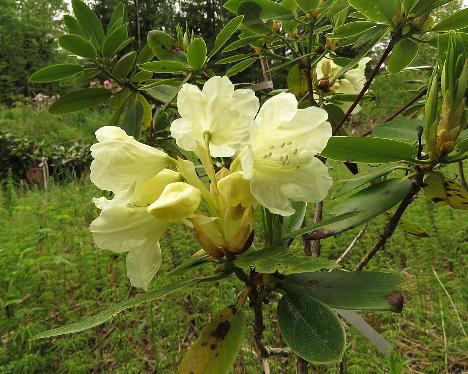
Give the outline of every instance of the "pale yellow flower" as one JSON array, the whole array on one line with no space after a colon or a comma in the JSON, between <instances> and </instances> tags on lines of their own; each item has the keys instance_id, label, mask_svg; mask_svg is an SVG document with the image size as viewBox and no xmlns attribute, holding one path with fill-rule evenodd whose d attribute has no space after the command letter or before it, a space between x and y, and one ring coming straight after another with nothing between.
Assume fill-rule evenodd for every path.
<instances>
[{"instance_id":1,"label":"pale yellow flower","mask_svg":"<svg viewBox=\"0 0 468 374\"><path fill-rule=\"evenodd\" d=\"M179 147L185 150L197 152L200 148L204 148L208 140L210 153L214 157L231 157L248 140L252 123L259 106L258 100L251 89L235 89L228 77L215 76L206 81L202 90L192 84L184 84L178 95L177 104L179 113L182 118L175 120L171 125L171 134Z\"/></svg>"},{"instance_id":2,"label":"pale yellow flower","mask_svg":"<svg viewBox=\"0 0 468 374\"><path fill-rule=\"evenodd\" d=\"M323 150L332 134L331 126L327 121L328 116L325 110L315 107L311 107L304 109L297 109L297 100L293 94L281 93L266 101L260 110L256 118L256 127L250 144L239 156L242 169L245 178L250 180L252 193L258 203L267 208L273 213L287 216L295 213L290 201L318 202L325 198L332 184L332 180L328 175L327 167L314 156Z\"/></svg>"}]
</instances>

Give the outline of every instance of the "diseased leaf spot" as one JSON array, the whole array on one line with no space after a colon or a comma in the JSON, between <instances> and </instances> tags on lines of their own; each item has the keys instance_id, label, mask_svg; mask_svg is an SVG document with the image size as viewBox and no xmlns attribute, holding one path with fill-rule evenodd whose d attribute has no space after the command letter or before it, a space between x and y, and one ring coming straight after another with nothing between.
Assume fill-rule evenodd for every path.
<instances>
[{"instance_id":1,"label":"diseased leaf spot","mask_svg":"<svg viewBox=\"0 0 468 374\"><path fill-rule=\"evenodd\" d=\"M228 321L224 321L220 323L219 323L215 330L209 335L216 337L220 340L224 339L228 332L230 327L230 322Z\"/></svg>"},{"instance_id":2,"label":"diseased leaf spot","mask_svg":"<svg viewBox=\"0 0 468 374\"><path fill-rule=\"evenodd\" d=\"M399 313L402 312L404 304L404 297L401 291L395 291L391 294L386 296L385 298L389 304L393 307L395 311Z\"/></svg>"}]
</instances>

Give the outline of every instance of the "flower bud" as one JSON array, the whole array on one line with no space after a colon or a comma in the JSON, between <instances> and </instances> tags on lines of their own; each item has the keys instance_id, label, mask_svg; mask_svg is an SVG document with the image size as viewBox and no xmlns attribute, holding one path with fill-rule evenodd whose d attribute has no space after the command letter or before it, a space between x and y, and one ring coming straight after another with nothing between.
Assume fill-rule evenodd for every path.
<instances>
[{"instance_id":1,"label":"flower bud","mask_svg":"<svg viewBox=\"0 0 468 374\"><path fill-rule=\"evenodd\" d=\"M142 185L137 185L134 194L133 203L138 206L146 206L158 199L166 186L171 183L177 182L181 180L180 174L172 170L168 169L164 169Z\"/></svg>"},{"instance_id":2,"label":"flower bud","mask_svg":"<svg viewBox=\"0 0 468 374\"><path fill-rule=\"evenodd\" d=\"M201 192L196 188L186 183L180 182L175 182L167 185L162 192L159 198L147 208L148 212L163 221L174 221L186 218L191 217L200 204L201 198Z\"/></svg>"},{"instance_id":3,"label":"flower bud","mask_svg":"<svg viewBox=\"0 0 468 374\"><path fill-rule=\"evenodd\" d=\"M198 215L190 219L191 223L192 222L195 235L202 249L210 255L217 258L224 256L224 238L220 226L219 218L211 217L207 217L203 215Z\"/></svg>"},{"instance_id":4,"label":"flower bud","mask_svg":"<svg viewBox=\"0 0 468 374\"><path fill-rule=\"evenodd\" d=\"M242 172L235 172L224 177L218 181L217 186L218 190L223 198L229 206L234 207L240 205L243 207L249 207L255 204L255 200L250 189L250 180L245 179Z\"/></svg>"}]
</instances>

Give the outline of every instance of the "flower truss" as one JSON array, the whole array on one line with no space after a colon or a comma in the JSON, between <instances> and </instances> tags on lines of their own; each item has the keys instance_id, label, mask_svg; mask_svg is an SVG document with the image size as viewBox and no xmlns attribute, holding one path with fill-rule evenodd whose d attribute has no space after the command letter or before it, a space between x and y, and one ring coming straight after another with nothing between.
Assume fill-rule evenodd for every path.
<instances>
[{"instance_id":1,"label":"flower truss","mask_svg":"<svg viewBox=\"0 0 468 374\"><path fill-rule=\"evenodd\" d=\"M326 111L315 107L298 110L296 96L283 92L267 100L260 109L258 100L251 89L235 89L229 78L216 76L206 82L202 90L192 84L184 84L178 96L177 105L181 118L172 122L171 133L179 148L195 153L205 172L197 173L195 165L189 160L172 158L164 152L139 142L118 127L106 126L95 132L98 142L92 146L91 180L98 188L113 192L113 198L109 200L104 197L94 199L95 204L101 211L100 216L93 221L90 227L95 243L98 247L120 253L127 252L127 274L133 286L146 289L159 269L161 262L160 238L171 224L181 221L192 230L201 248L211 256L219 258L229 253L241 253L251 246L253 239L254 210L260 206L275 214L288 217L294 213L292 201L317 202L325 198L332 184L327 168L315 155L323 150L332 134ZM230 158L230 167L218 166L217 157ZM202 179L198 174L209 176Z\"/></svg>"}]
</instances>

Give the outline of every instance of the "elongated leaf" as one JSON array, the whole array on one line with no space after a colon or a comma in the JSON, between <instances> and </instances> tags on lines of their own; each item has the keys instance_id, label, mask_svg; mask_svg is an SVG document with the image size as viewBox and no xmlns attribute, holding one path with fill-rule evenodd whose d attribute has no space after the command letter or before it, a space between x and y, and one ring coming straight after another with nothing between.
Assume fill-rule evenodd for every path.
<instances>
[{"instance_id":1,"label":"elongated leaf","mask_svg":"<svg viewBox=\"0 0 468 374\"><path fill-rule=\"evenodd\" d=\"M226 72L225 75L229 77L237 74L243 71L253 64L253 63L257 61L258 57L252 57L238 63L229 68Z\"/></svg>"},{"instance_id":2,"label":"elongated leaf","mask_svg":"<svg viewBox=\"0 0 468 374\"><path fill-rule=\"evenodd\" d=\"M236 55L230 56L222 59L216 62L217 65L228 64L240 61L250 57L252 57L252 55L250 54L238 54Z\"/></svg>"},{"instance_id":3,"label":"elongated leaf","mask_svg":"<svg viewBox=\"0 0 468 374\"><path fill-rule=\"evenodd\" d=\"M378 22L387 22L388 20L382 13L377 2L373 0L348 0L348 3L356 9L360 11L364 16L369 19Z\"/></svg>"},{"instance_id":4,"label":"elongated leaf","mask_svg":"<svg viewBox=\"0 0 468 374\"><path fill-rule=\"evenodd\" d=\"M387 356L391 355L392 347L389 342L364 320L364 318L357 313L353 311L349 310L338 309L334 308L335 312L352 325L364 336L375 346L378 351Z\"/></svg>"},{"instance_id":5,"label":"elongated leaf","mask_svg":"<svg viewBox=\"0 0 468 374\"><path fill-rule=\"evenodd\" d=\"M81 57L90 58L96 58L97 54L96 50L92 44L82 37L78 35L64 35L59 38L59 45L63 48Z\"/></svg>"},{"instance_id":6,"label":"elongated leaf","mask_svg":"<svg viewBox=\"0 0 468 374\"><path fill-rule=\"evenodd\" d=\"M67 325L41 333L33 337L34 340L81 332L98 326L110 320L118 314L127 309L132 308L157 299L185 287L195 285L204 281L203 277L202 279L194 279L180 280L172 283L128 299L112 306L102 311L95 315L87 317L78 322Z\"/></svg>"},{"instance_id":7,"label":"elongated leaf","mask_svg":"<svg viewBox=\"0 0 468 374\"><path fill-rule=\"evenodd\" d=\"M342 202L333 207L332 214L339 215L350 212L364 211L371 207L377 206L381 204L383 199L387 198L396 192L396 202L400 201L406 194L405 192L411 187L411 182L406 178L402 179L396 178L391 178L372 185L348 197L344 198ZM400 188L403 193L397 193Z\"/></svg>"},{"instance_id":8,"label":"elongated leaf","mask_svg":"<svg viewBox=\"0 0 468 374\"><path fill-rule=\"evenodd\" d=\"M414 59L418 51L418 44L410 39L403 39L396 44L387 62L387 67L389 72L393 74L398 73L409 65Z\"/></svg>"},{"instance_id":9,"label":"elongated leaf","mask_svg":"<svg viewBox=\"0 0 468 374\"><path fill-rule=\"evenodd\" d=\"M175 87L163 84L158 86L147 89L148 93L149 93L156 99L164 103L168 103L174 99L178 91L178 87Z\"/></svg>"},{"instance_id":10,"label":"elongated leaf","mask_svg":"<svg viewBox=\"0 0 468 374\"><path fill-rule=\"evenodd\" d=\"M240 350L245 333L246 325L246 319L245 314L234 306L231 306L224 309L213 318L209 324L202 330L198 338L190 347L184 356L177 371L178 374L228 374Z\"/></svg>"},{"instance_id":11,"label":"elongated leaf","mask_svg":"<svg viewBox=\"0 0 468 374\"><path fill-rule=\"evenodd\" d=\"M333 33L333 37L339 39L361 34L375 26L376 26L375 22L369 21L355 21L350 23L345 24L336 28Z\"/></svg>"},{"instance_id":12,"label":"elongated leaf","mask_svg":"<svg viewBox=\"0 0 468 374\"><path fill-rule=\"evenodd\" d=\"M104 30L101 22L97 15L81 0L72 0L72 5L75 16L80 26L82 31L90 38L94 46L97 48L100 46L104 38Z\"/></svg>"},{"instance_id":13,"label":"elongated leaf","mask_svg":"<svg viewBox=\"0 0 468 374\"><path fill-rule=\"evenodd\" d=\"M417 4L418 0L402 0L402 8L405 14L410 14L410 13L416 4Z\"/></svg>"},{"instance_id":14,"label":"elongated leaf","mask_svg":"<svg viewBox=\"0 0 468 374\"><path fill-rule=\"evenodd\" d=\"M51 105L48 112L55 114L64 114L80 110L101 104L108 102L111 96L111 91L103 88L87 88L70 92L62 96Z\"/></svg>"},{"instance_id":15,"label":"elongated leaf","mask_svg":"<svg viewBox=\"0 0 468 374\"><path fill-rule=\"evenodd\" d=\"M122 24L124 16L125 12L125 7L124 3L120 2L115 7L112 13L107 29L108 33L112 32L114 28L119 27L121 27L117 25Z\"/></svg>"},{"instance_id":16,"label":"elongated leaf","mask_svg":"<svg viewBox=\"0 0 468 374\"><path fill-rule=\"evenodd\" d=\"M449 16L441 21L432 28L433 31L445 31L461 29L468 27L468 8L465 8Z\"/></svg>"},{"instance_id":17,"label":"elongated leaf","mask_svg":"<svg viewBox=\"0 0 468 374\"><path fill-rule=\"evenodd\" d=\"M339 197L347 193L368 183L377 179L394 171L397 166L394 164L389 164L374 168L369 171L364 173L360 173L355 177L351 179L340 181L345 183L335 192L334 197Z\"/></svg>"},{"instance_id":18,"label":"elongated leaf","mask_svg":"<svg viewBox=\"0 0 468 374\"><path fill-rule=\"evenodd\" d=\"M205 62L207 53L207 48L205 42L202 38L194 38L188 47L187 52L187 61L190 67L194 69L198 70L202 68Z\"/></svg>"},{"instance_id":19,"label":"elongated leaf","mask_svg":"<svg viewBox=\"0 0 468 374\"><path fill-rule=\"evenodd\" d=\"M393 24L394 24L394 20L397 15L401 13L401 0L373 0L378 7L380 11L381 14L387 19L388 23Z\"/></svg>"},{"instance_id":20,"label":"elongated leaf","mask_svg":"<svg viewBox=\"0 0 468 374\"><path fill-rule=\"evenodd\" d=\"M82 35L83 36L84 35L78 22L75 18L69 15L64 15L63 20L64 23L67 29L70 34Z\"/></svg>"},{"instance_id":21,"label":"elongated leaf","mask_svg":"<svg viewBox=\"0 0 468 374\"><path fill-rule=\"evenodd\" d=\"M290 290L279 300L277 311L279 326L284 339L288 345L293 351L304 359L312 363L321 364L336 362L340 360L344 352L346 341L343 325L334 312L326 305L308 295L292 290Z\"/></svg>"},{"instance_id":22,"label":"elongated leaf","mask_svg":"<svg viewBox=\"0 0 468 374\"><path fill-rule=\"evenodd\" d=\"M417 140L417 131L418 126L423 126L423 122L421 120L405 118L400 119L395 119L377 126L372 131L373 135L382 138L386 138L398 140L407 142L414 145Z\"/></svg>"},{"instance_id":23,"label":"elongated leaf","mask_svg":"<svg viewBox=\"0 0 468 374\"><path fill-rule=\"evenodd\" d=\"M389 139L373 137L360 137L338 136L332 136L321 155L328 158L341 161L376 163L383 163L404 160L409 161L413 161L416 154L416 148L407 143Z\"/></svg>"},{"instance_id":24,"label":"elongated leaf","mask_svg":"<svg viewBox=\"0 0 468 374\"><path fill-rule=\"evenodd\" d=\"M169 60L163 60L159 61L154 61L145 63L139 66L143 70L148 71L156 73L182 73L188 70L187 66L177 61Z\"/></svg>"},{"instance_id":25,"label":"elongated leaf","mask_svg":"<svg viewBox=\"0 0 468 374\"><path fill-rule=\"evenodd\" d=\"M141 130L141 124L143 119L144 113L144 108L142 103L137 98L137 96L132 96L134 97L130 98L123 122L123 129L130 135L135 137L139 137Z\"/></svg>"},{"instance_id":26,"label":"elongated leaf","mask_svg":"<svg viewBox=\"0 0 468 374\"><path fill-rule=\"evenodd\" d=\"M340 214L334 217L325 219L319 223L307 226L285 236L284 239L292 238L304 234L309 234L309 238L314 239L322 238L332 236L352 228L369 221L373 218L389 210L402 201L412 188L412 183L407 179L402 179L399 183L395 183L391 188L382 190L378 197L374 196L371 201L374 202L378 198L378 204L364 203L361 200L360 210L352 212ZM360 191L361 194L366 193ZM353 198L354 195L349 198Z\"/></svg>"},{"instance_id":27,"label":"elongated leaf","mask_svg":"<svg viewBox=\"0 0 468 374\"><path fill-rule=\"evenodd\" d=\"M258 273L270 273L291 274L315 271L332 268L336 266L336 262L322 257L314 257L302 255L286 247L281 247L279 248L269 248L256 251L251 251L238 257L235 262L236 266L247 269L253 266Z\"/></svg>"},{"instance_id":28,"label":"elongated leaf","mask_svg":"<svg viewBox=\"0 0 468 374\"><path fill-rule=\"evenodd\" d=\"M307 12L311 11L316 9L319 3L319 0L296 0L297 4L297 5L302 11Z\"/></svg>"},{"instance_id":29,"label":"elongated leaf","mask_svg":"<svg viewBox=\"0 0 468 374\"><path fill-rule=\"evenodd\" d=\"M315 298L331 307L343 309L360 310L387 310L397 312L401 312L403 308L403 296L396 288L400 282L399 278L393 274L376 272L352 272L337 271L333 272L317 272L289 275L279 282L279 286L285 290L287 294L292 290L304 295Z\"/></svg>"},{"instance_id":30,"label":"elongated leaf","mask_svg":"<svg viewBox=\"0 0 468 374\"><path fill-rule=\"evenodd\" d=\"M142 64L148 62L154 57L154 53L153 52L149 46L148 43L146 43L139 53L136 62L138 64Z\"/></svg>"},{"instance_id":31,"label":"elongated leaf","mask_svg":"<svg viewBox=\"0 0 468 374\"><path fill-rule=\"evenodd\" d=\"M468 191L460 184L447 178L441 172L433 172L425 177L424 181L426 185L423 189L425 195L435 203L442 205L448 205L453 208L456 209L468 210Z\"/></svg>"},{"instance_id":32,"label":"elongated leaf","mask_svg":"<svg viewBox=\"0 0 468 374\"><path fill-rule=\"evenodd\" d=\"M294 215L283 217L283 236L289 233L299 229L303 224L307 208L307 203L298 201L293 201L292 206L295 211Z\"/></svg>"},{"instance_id":33,"label":"elongated leaf","mask_svg":"<svg viewBox=\"0 0 468 374\"><path fill-rule=\"evenodd\" d=\"M149 31L147 38L147 42L156 57L160 60L166 60L179 59L178 56L180 56L179 50L180 50L176 40L168 34L162 31L157 30Z\"/></svg>"},{"instance_id":34,"label":"elongated leaf","mask_svg":"<svg viewBox=\"0 0 468 374\"><path fill-rule=\"evenodd\" d=\"M136 58L136 53L137 52L133 51L126 54L120 58L120 59L115 65L112 70L112 74L117 77L120 78L125 78L133 68Z\"/></svg>"},{"instance_id":35,"label":"elongated leaf","mask_svg":"<svg viewBox=\"0 0 468 374\"><path fill-rule=\"evenodd\" d=\"M78 73L82 71L81 65L75 64L57 64L59 65L54 65L43 68L37 71L30 76L29 80L34 83L44 83L56 81L64 79L75 76Z\"/></svg>"},{"instance_id":36,"label":"elongated leaf","mask_svg":"<svg viewBox=\"0 0 468 374\"><path fill-rule=\"evenodd\" d=\"M444 157L443 161L449 163L454 162L468 158L468 137L460 140L457 144L454 150L448 156Z\"/></svg>"},{"instance_id":37,"label":"elongated leaf","mask_svg":"<svg viewBox=\"0 0 468 374\"><path fill-rule=\"evenodd\" d=\"M260 9L260 18L263 20L281 19L293 17L293 13L286 7L280 4L274 2L270 0L249 0L248 2L254 5ZM234 13L239 14L239 8L247 2L244 0L228 0L223 6L230 11Z\"/></svg>"},{"instance_id":38,"label":"elongated leaf","mask_svg":"<svg viewBox=\"0 0 468 374\"><path fill-rule=\"evenodd\" d=\"M172 275L182 275L192 270L197 269L211 263L209 259L209 255L205 252L201 254L196 253L187 260L183 262L173 270L169 273ZM163 113L165 112L160 112Z\"/></svg>"},{"instance_id":39,"label":"elongated leaf","mask_svg":"<svg viewBox=\"0 0 468 374\"><path fill-rule=\"evenodd\" d=\"M103 56L108 57L112 56L119 51L119 47L123 46L128 37L127 24L119 26L109 34L105 38L103 42L102 51Z\"/></svg>"},{"instance_id":40,"label":"elongated leaf","mask_svg":"<svg viewBox=\"0 0 468 374\"><path fill-rule=\"evenodd\" d=\"M223 53L233 51L248 45L260 41L258 40L262 40L262 36L258 35L254 35L252 36L248 36L240 39L228 45L223 49Z\"/></svg>"},{"instance_id":41,"label":"elongated leaf","mask_svg":"<svg viewBox=\"0 0 468 374\"><path fill-rule=\"evenodd\" d=\"M216 37L213 47L208 56L209 57L213 56L217 52L221 49L230 38L237 30L242 23L243 19L243 15L241 15L234 18L227 23L219 33Z\"/></svg>"}]
</instances>

